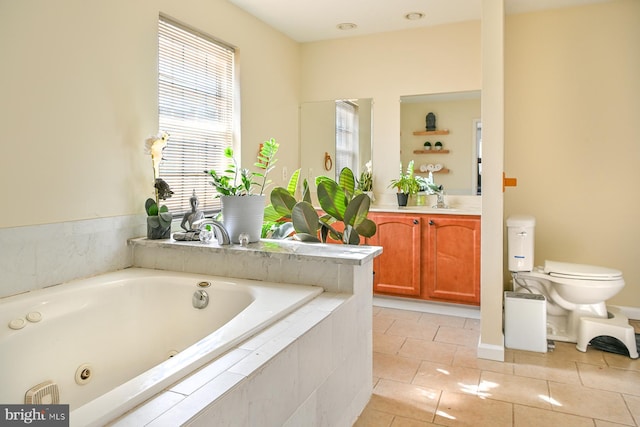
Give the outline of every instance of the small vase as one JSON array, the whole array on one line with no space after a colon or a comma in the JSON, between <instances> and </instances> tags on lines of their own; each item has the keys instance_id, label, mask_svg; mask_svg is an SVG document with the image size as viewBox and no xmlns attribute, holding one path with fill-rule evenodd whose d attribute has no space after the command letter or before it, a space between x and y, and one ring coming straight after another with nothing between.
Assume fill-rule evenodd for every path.
<instances>
[{"instance_id":1,"label":"small vase","mask_svg":"<svg viewBox=\"0 0 640 427\"><path fill-rule=\"evenodd\" d=\"M169 239L171 236L171 224L165 227L160 225L152 224L156 218L152 219L154 217L147 217L147 239L153 240L160 239Z\"/></svg>"},{"instance_id":2,"label":"small vase","mask_svg":"<svg viewBox=\"0 0 640 427\"><path fill-rule=\"evenodd\" d=\"M408 201L408 194L399 192L401 193L397 193L397 196L398 206L406 206Z\"/></svg>"}]
</instances>

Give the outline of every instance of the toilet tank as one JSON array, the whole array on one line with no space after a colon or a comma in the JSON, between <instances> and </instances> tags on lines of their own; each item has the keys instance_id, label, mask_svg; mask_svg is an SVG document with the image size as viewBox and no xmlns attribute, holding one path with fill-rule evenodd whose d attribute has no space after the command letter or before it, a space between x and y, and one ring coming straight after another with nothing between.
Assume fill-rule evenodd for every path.
<instances>
[{"instance_id":1,"label":"toilet tank","mask_svg":"<svg viewBox=\"0 0 640 427\"><path fill-rule=\"evenodd\" d=\"M508 265L509 271L515 272L522 271L530 271L533 269L534 259L535 217L528 215L512 215L507 218L506 223L507 227L508 251Z\"/></svg>"}]
</instances>

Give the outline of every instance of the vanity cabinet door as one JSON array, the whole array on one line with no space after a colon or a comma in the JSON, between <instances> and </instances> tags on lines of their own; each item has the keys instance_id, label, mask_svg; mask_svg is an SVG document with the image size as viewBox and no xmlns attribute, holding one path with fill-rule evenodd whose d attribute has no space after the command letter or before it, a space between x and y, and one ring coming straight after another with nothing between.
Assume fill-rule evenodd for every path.
<instances>
[{"instance_id":1,"label":"vanity cabinet door","mask_svg":"<svg viewBox=\"0 0 640 427\"><path fill-rule=\"evenodd\" d=\"M420 259L421 249L421 215L415 215L384 213L374 213L369 213L369 218L377 224L377 232L372 238L366 239L369 245L383 246L383 253L374 259L373 265L374 269L374 292L379 293L419 297L421 293L420 285L421 271Z\"/></svg>"},{"instance_id":2,"label":"vanity cabinet door","mask_svg":"<svg viewBox=\"0 0 640 427\"><path fill-rule=\"evenodd\" d=\"M468 216L435 215L427 217L423 229L423 253L422 258L423 267L422 279L423 291L422 298L427 299L480 305L480 217Z\"/></svg>"}]
</instances>

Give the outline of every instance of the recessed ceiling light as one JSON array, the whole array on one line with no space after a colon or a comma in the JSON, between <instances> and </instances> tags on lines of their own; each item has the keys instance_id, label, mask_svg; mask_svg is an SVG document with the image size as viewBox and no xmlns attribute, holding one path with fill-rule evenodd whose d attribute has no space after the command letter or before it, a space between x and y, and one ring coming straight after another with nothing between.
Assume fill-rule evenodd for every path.
<instances>
[{"instance_id":1,"label":"recessed ceiling light","mask_svg":"<svg viewBox=\"0 0 640 427\"><path fill-rule=\"evenodd\" d=\"M351 30L357 28L357 25L353 23L341 23L336 26L339 30Z\"/></svg>"},{"instance_id":2,"label":"recessed ceiling light","mask_svg":"<svg viewBox=\"0 0 640 427\"><path fill-rule=\"evenodd\" d=\"M405 19L410 20L418 20L424 18L425 14L421 12L411 12L404 15Z\"/></svg>"}]
</instances>

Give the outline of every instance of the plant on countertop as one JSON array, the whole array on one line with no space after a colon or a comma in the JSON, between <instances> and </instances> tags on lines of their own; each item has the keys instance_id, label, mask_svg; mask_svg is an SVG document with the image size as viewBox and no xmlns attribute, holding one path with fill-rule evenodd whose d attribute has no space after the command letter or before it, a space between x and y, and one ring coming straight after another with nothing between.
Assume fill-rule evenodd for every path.
<instances>
[{"instance_id":1,"label":"plant on countertop","mask_svg":"<svg viewBox=\"0 0 640 427\"><path fill-rule=\"evenodd\" d=\"M370 159L365 165L365 170L361 174L357 184L359 189L363 192L368 192L373 191L372 163Z\"/></svg>"},{"instance_id":2,"label":"plant on countertop","mask_svg":"<svg viewBox=\"0 0 640 427\"><path fill-rule=\"evenodd\" d=\"M289 236L297 240L308 242L327 242L328 237L346 244L358 245L361 237L372 237L376 231L376 224L367 218L370 204L370 198L356 187L355 179L352 171L348 168L344 168L340 174L338 183L324 175L316 178L317 193L320 206L325 213L321 217L312 203L307 182L303 181L303 194L301 202L296 200L295 193L298 184L299 170L292 175L287 188L277 187L273 189L270 196L271 204L265 211L265 221L280 225L272 228L272 238L283 238ZM337 222L341 227L335 227Z\"/></svg>"},{"instance_id":3,"label":"plant on countertop","mask_svg":"<svg viewBox=\"0 0 640 427\"><path fill-rule=\"evenodd\" d=\"M403 175L402 164L400 164L400 174L399 178L391 180L389 188L396 188L399 193L403 193L408 195L415 194L419 191L420 185L414 174L413 166L415 161L411 160L408 165L405 173Z\"/></svg>"},{"instance_id":4,"label":"plant on countertop","mask_svg":"<svg viewBox=\"0 0 640 427\"><path fill-rule=\"evenodd\" d=\"M222 175L213 170L204 171L213 178L210 183L216 188L218 194L217 197L225 195L230 196L236 196L253 195L253 187L260 187L259 195L263 195L264 190L271 183L267 178L268 173L272 171L277 160L275 156L278 150L279 145L273 137L263 143L258 154L257 161L254 165L263 172L252 172L245 168L240 168L235 158L233 149L230 147L225 148L224 152L224 156L231 161Z\"/></svg>"},{"instance_id":5,"label":"plant on countertop","mask_svg":"<svg viewBox=\"0 0 640 427\"><path fill-rule=\"evenodd\" d=\"M165 204L160 207L160 200L165 200L173 194L169 186L163 179L159 177L159 168L160 164L163 159L162 154L168 143L169 137L168 133L161 131L155 136L145 139L145 149L146 153L151 155L154 178L154 186L155 198L148 198L145 202L145 210L147 214L147 237L151 239L161 239L170 237L172 216Z\"/></svg>"}]
</instances>

